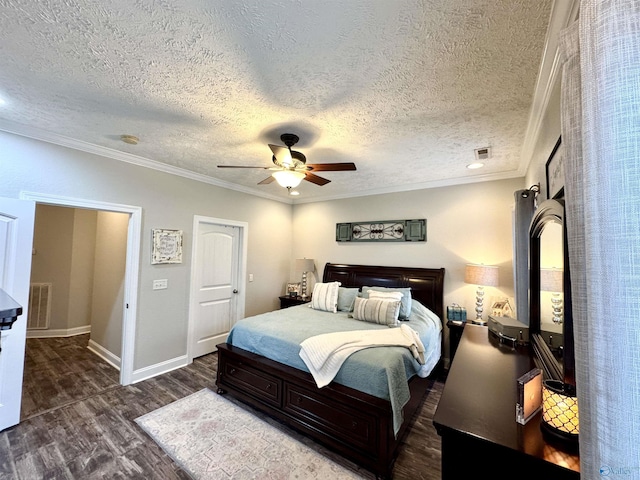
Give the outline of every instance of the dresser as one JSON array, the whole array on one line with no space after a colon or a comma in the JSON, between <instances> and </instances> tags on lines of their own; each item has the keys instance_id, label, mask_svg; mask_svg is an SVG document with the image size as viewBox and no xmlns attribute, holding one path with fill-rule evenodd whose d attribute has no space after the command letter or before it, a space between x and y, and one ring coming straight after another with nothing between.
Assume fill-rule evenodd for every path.
<instances>
[{"instance_id":1,"label":"dresser","mask_svg":"<svg viewBox=\"0 0 640 480\"><path fill-rule=\"evenodd\" d=\"M442 479L447 480L466 478L481 478L487 476L493 479L579 479L579 455L564 447L546 442L540 430L541 412L524 425L515 422L515 408L517 397L516 380L535 366L530 350L526 347L512 348L503 344L483 326L470 324L465 327L447 378L433 421L442 442Z\"/></svg>"}]
</instances>

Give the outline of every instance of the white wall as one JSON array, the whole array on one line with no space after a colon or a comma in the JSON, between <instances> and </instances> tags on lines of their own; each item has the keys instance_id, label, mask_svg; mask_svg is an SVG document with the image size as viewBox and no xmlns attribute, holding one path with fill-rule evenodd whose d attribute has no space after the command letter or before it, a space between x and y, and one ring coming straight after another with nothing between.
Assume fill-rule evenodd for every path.
<instances>
[{"instance_id":1,"label":"white wall","mask_svg":"<svg viewBox=\"0 0 640 480\"><path fill-rule=\"evenodd\" d=\"M93 276L92 280L93 290L91 312L91 332L90 339L115 356L121 358L123 306L127 239L129 214L102 211L97 214L96 236Z\"/></svg>"},{"instance_id":2,"label":"white wall","mask_svg":"<svg viewBox=\"0 0 640 480\"><path fill-rule=\"evenodd\" d=\"M34 249L35 253L32 258L31 283L52 283L52 291L49 329L68 330L70 270L72 253L74 214L73 209L63 209L43 205L36 208L36 218L34 232Z\"/></svg>"},{"instance_id":3,"label":"white wall","mask_svg":"<svg viewBox=\"0 0 640 480\"><path fill-rule=\"evenodd\" d=\"M97 212L83 209L74 209L74 217L73 243L71 247L73 253L71 258L69 296L69 328L73 328L91 325L94 266L94 261L96 242L96 234Z\"/></svg>"},{"instance_id":4,"label":"white wall","mask_svg":"<svg viewBox=\"0 0 640 480\"><path fill-rule=\"evenodd\" d=\"M56 336L70 334L79 327L89 327L91 320L91 295L93 272L93 260L95 245L96 213L92 211L43 205L38 205L36 209L36 217L34 233L34 253L32 261L31 283L52 283L51 314L49 331L55 331ZM29 332L35 336L49 334L39 330Z\"/></svg>"},{"instance_id":5,"label":"white wall","mask_svg":"<svg viewBox=\"0 0 640 480\"><path fill-rule=\"evenodd\" d=\"M474 318L475 298L475 287L464 283L464 268L467 263L481 263L500 266L500 285L496 288L486 287L485 313L489 308L491 296L513 297L512 226L513 192L524 187L522 178L465 185L298 205L294 206L293 227L294 245L292 259L305 257L315 259L316 265L315 280L321 280L323 267L327 262L338 263L445 268L444 305L456 303L466 307L469 318ZM405 243L352 243L335 241L336 223L359 221L416 219L427 218L427 242ZM290 279L299 281L293 268Z\"/></svg>"},{"instance_id":6,"label":"white wall","mask_svg":"<svg viewBox=\"0 0 640 480\"><path fill-rule=\"evenodd\" d=\"M2 196L18 199L21 191L25 191L143 207L141 258L134 366L136 370L186 355L187 329L193 214L247 222L249 226L247 273L254 273L254 282L246 284L246 316L275 309L289 275L292 242L291 227L291 205L256 197L91 154L34 140L0 131L0 169L3 179ZM151 265L151 228L179 229L185 231L183 263L178 265ZM167 277L169 289L152 292L152 280Z\"/></svg>"}]
</instances>

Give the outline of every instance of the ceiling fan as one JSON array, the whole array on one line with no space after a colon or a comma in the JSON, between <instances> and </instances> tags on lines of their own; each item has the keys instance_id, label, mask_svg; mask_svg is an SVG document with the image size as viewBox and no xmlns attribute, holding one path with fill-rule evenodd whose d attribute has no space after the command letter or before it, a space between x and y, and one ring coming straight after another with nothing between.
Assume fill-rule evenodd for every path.
<instances>
[{"instance_id":1,"label":"ceiling fan","mask_svg":"<svg viewBox=\"0 0 640 480\"><path fill-rule=\"evenodd\" d=\"M300 139L296 134L286 133L281 135L281 140L286 146L267 144L273 153L272 161L276 167L241 166L233 165L218 165L218 168L255 168L273 170L273 174L257 184L259 185L272 183L275 180L282 186L288 189L294 188L298 186L303 179L317 185L322 186L330 182L330 181L311 172L328 171L353 171L357 169L353 162L333 163L307 164L305 155L300 152L291 150L291 147L295 145Z\"/></svg>"}]
</instances>

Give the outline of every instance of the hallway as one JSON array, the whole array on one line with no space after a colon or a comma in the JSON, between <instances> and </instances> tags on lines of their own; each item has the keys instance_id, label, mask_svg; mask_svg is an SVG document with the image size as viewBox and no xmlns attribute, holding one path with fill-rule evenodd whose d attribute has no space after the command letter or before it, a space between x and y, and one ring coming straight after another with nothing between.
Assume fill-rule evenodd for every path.
<instances>
[{"instance_id":1,"label":"hallway","mask_svg":"<svg viewBox=\"0 0 640 480\"><path fill-rule=\"evenodd\" d=\"M90 334L68 337L46 338L28 338L25 359L25 369L22 392L23 396L22 403L21 422L29 418L119 386L119 371L86 348Z\"/></svg>"}]
</instances>

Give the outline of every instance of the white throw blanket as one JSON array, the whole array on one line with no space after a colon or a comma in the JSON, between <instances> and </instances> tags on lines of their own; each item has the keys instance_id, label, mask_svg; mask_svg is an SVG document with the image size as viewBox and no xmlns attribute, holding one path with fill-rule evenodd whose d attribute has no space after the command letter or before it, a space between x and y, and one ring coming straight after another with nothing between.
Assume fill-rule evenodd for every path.
<instances>
[{"instance_id":1,"label":"white throw blanket","mask_svg":"<svg viewBox=\"0 0 640 480\"><path fill-rule=\"evenodd\" d=\"M425 348L417 332L407 325L403 324L398 328L374 330L363 330L331 333L314 336L304 340L301 344L300 356L311 372L319 388L329 384L333 379L346 359L352 354L362 349L380 346L401 346L410 349L414 358L423 366L425 362L424 356Z\"/></svg>"}]
</instances>

